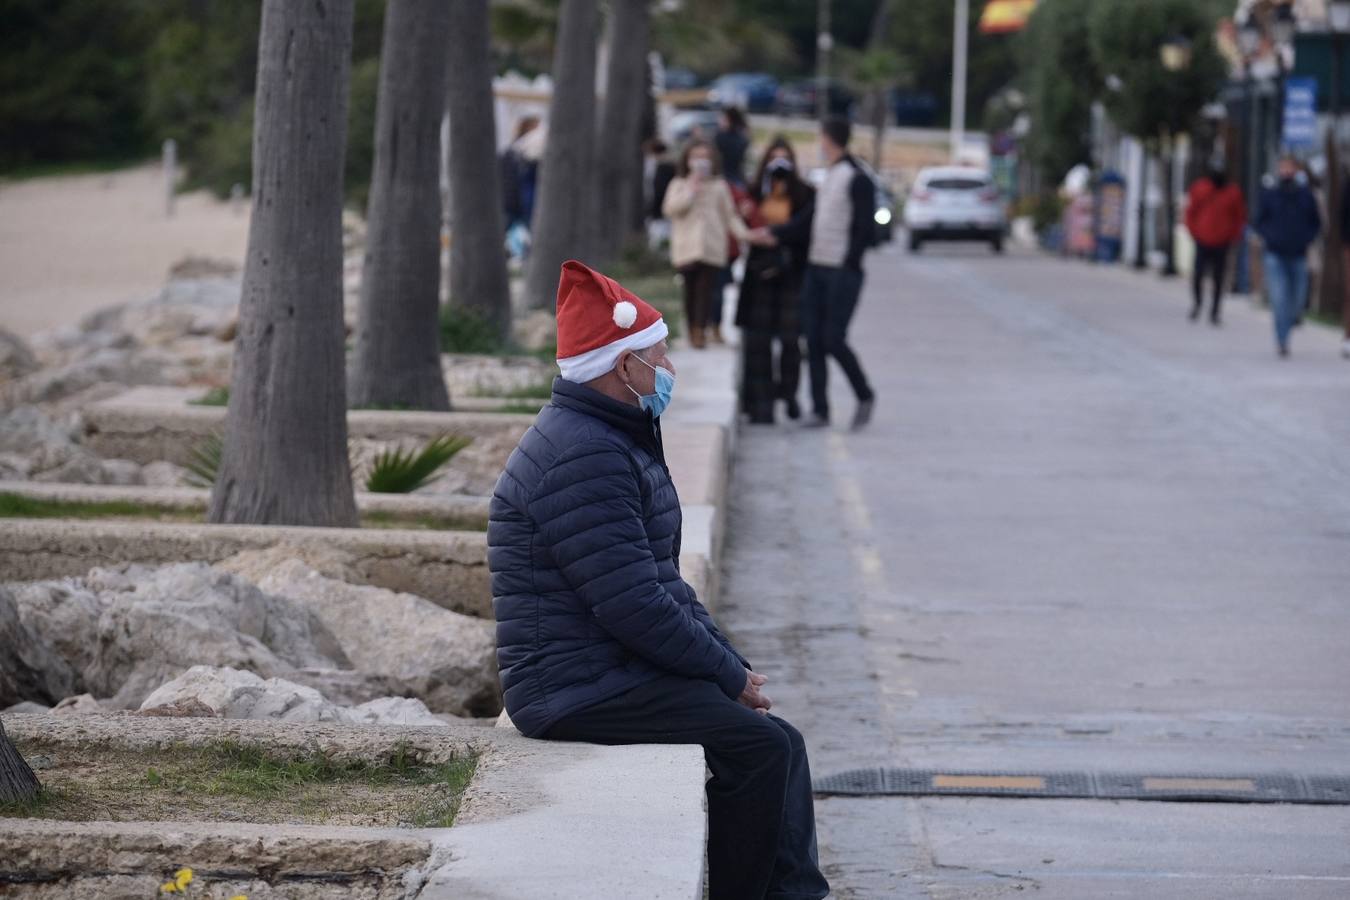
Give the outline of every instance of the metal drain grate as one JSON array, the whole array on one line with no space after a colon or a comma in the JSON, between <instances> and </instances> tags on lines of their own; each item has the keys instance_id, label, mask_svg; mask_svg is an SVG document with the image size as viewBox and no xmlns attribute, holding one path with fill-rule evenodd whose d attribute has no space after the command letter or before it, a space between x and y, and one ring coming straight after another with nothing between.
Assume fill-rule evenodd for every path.
<instances>
[{"instance_id":1,"label":"metal drain grate","mask_svg":"<svg viewBox=\"0 0 1350 900\"><path fill-rule=\"evenodd\" d=\"M1328 804L1350 805L1350 776L1164 774L1057 772L984 772L873 768L852 770L816 778L814 785L816 794L847 796L891 795L904 796L982 796L1153 800L1157 801Z\"/></svg>"}]
</instances>

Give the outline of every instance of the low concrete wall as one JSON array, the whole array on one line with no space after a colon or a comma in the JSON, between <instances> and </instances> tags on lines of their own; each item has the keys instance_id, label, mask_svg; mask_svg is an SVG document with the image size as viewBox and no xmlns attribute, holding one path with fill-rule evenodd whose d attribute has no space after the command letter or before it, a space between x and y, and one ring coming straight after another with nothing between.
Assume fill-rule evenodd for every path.
<instances>
[{"instance_id":1,"label":"low concrete wall","mask_svg":"<svg viewBox=\"0 0 1350 900\"><path fill-rule=\"evenodd\" d=\"M370 583L383 588L416 594L454 611L485 618L492 618L485 533L470 532L321 528L282 526L205 525L170 523L13 519L0 523L0 581L41 579L81 575L93 568L129 562L156 564L187 561L217 562L245 550L263 549L280 544L314 545L341 550L354 556L354 566Z\"/></svg>"},{"instance_id":2,"label":"low concrete wall","mask_svg":"<svg viewBox=\"0 0 1350 900\"><path fill-rule=\"evenodd\" d=\"M511 730L464 726L432 728L91 715L61 717L42 714L6 716L6 730L29 754L75 745L150 752L179 745L200 747L224 741L281 752L321 752L338 759L386 758L396 747L414 758L434 763L474 752L480 762L452 829L374 829L316 826L263 826L228 823L72 823L10 819L0 831L0 881L40 886L48 897L108 896L102 877L111 876L126 896L151 896L164 872L186 863L202 871L264 872L249 896L302 898L344 895L336 884L308 883L296 873L337 876L370 872L373 864L399 876L386 892L367 891L359 896L459 900L522 898L697 900L701 899L705 829L703 752L696 745L611 747L529 740Z\"/></svg>"},{"instance_id":3,"label":"low concrete wall","mask_svg":"<svg viewBox=\"0 0 1350 900\"><path fill-rule=\"evenodd\" d=\"M224 428L226 408L190 405L190 401L202 395L200 389L140 387L106 400L91 404L83 409L84 444L103 457L128 459L143 464L161 460L185 465L191 452L205 436ZM376 440L409 439L428 440L449 432L474 438L474 444L461 453L468 460L485 453L501 456L501 461L533 421L533 414L354 410L348 413L348 429L350 438Z\"/></svg>"},{"instance_id":4,"label":"low concrete wall","mask_svg":"<svg viewBox=\"0 0 1350 900\"><path fill-rule=\"evenodd\" d=\"M24 481L0 481L0 494L12 494L37 500L73 503L96 503L123 502L153 509L205 513L211 494L207 489L189 488L71 484ZM411 518L427 516L453 520L452 528L482 530L486 528L490 498L461 495L387 494L356 492L358 511Z\"/></svg>"}]
</instances>

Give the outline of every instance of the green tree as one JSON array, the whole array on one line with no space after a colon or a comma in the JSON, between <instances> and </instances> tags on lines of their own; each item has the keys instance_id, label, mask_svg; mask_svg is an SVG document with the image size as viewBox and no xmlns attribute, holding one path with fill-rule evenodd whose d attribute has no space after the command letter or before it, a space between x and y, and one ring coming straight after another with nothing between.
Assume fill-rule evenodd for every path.
<instances>
[{"instance_id":1,"label":"green tree","mask_svg":"<svg viewBox=\"0 0 1350 900\"><path fill-rule=\"evenodd\" d=\"M1214 17L1192 0L1092 0L1088 17L1089 40L1097 69L1110 86L1101 96L1112 118L1124 131L1146 141L1187 131L1205 105L1214 99L1227 70L1214 42ZM1159 52L1164 43L1177 40L1188 41L1191 51L1189 63L1181 72L1169 71L1162 63Z\"/></svg>"},{"instance_id":2,"label":"green tree","mask_svg":"<svg viewBox=\"0 0 1350 900\"><path fill-rule=\"evenodd\" d=\"M1028 141L1033 162L1050 183L1058 183L1071 168L1090 159L1091 108L1103 87L1089 34L1088 17L1093 0L1042 0L1020 38L1019 52L1032 128Z\"/></svg>"}]
</instances>

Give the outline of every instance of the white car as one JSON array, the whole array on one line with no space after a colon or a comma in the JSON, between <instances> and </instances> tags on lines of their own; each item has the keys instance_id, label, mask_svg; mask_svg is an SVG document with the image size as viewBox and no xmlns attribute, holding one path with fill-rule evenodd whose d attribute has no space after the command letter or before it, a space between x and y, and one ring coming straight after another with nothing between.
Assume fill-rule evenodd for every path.
<instances>
[{"instance_id":1,"label":"white car","mask_svg":"<svg viewBox=\"0 0 1350 900\"><path fill-rule=\"evenodd\" d=\"M918 174L904 208L904 221L909 237L909 249L917 253L925 242L933 240L960 240L988 242L996 253L1001 253L1007 225L1006 213L1002 193L987 171L966 166L927 167Z\"/></svg>"}]
</instances>

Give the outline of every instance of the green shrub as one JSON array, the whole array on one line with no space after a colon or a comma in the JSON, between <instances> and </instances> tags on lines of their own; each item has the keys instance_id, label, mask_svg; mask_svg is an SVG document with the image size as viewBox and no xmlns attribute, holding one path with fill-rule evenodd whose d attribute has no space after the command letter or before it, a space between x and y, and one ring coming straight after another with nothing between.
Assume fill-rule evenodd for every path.
<instances>
[{"instance_id":1,"label":"green shrub","mask_svg":"<svg viewBox=\"0 0 1350 900\"><path fill-rule=\"evenodd\" d=\"M189 458L185 466L189 474L186 479L189 484L198 487L209 488L213 486L219 472L223 450L223 438L218 433L210 433L190 451Z\"/></svg>"},{"instance_id":2,"label":"green shrub","mask_svg":"<svg viewBox=\"0 0 1350 900\"><path fill-rule=\"evenodd\" d=\"M510 349L494 324L473 311L447 304L442 306L440 312L440 332L442 353L499 354Z\"/></svg>"},{"instance_id":3,"label":"green shrub","mask_svg":"<svg viewBox=\"0 0 1350 900\"><path fill-rule=\"evenodd\" d=\"M373 493L409 493L438 479L437 471L459 452L471 443L471 438L456 435L446 434L431 441L419 450L396 448L382 452L376 456L366 480L366 490Z\"/></svg>"},{"instance_id":4,"label":"green shrub","mask_svg":"<svg viewBox=\"0 0 1350 900\"><path fill-rule=\"evenodd\" d=\"M211 387L203 396L189 401L190 405L221 407L228 406L230 395L230 389L226 386Z\"/></svg>"}]
</instances>

